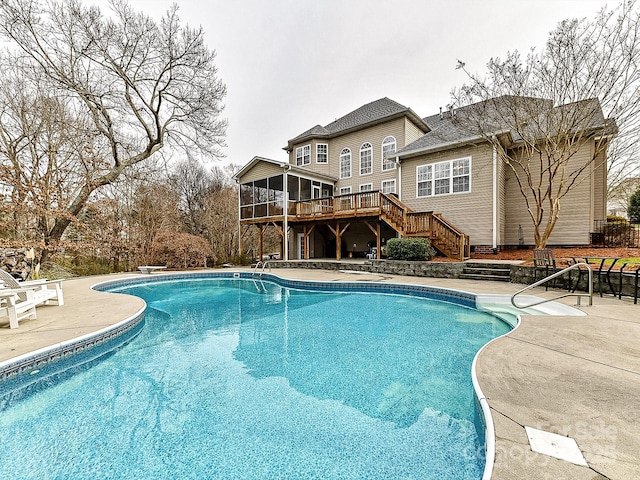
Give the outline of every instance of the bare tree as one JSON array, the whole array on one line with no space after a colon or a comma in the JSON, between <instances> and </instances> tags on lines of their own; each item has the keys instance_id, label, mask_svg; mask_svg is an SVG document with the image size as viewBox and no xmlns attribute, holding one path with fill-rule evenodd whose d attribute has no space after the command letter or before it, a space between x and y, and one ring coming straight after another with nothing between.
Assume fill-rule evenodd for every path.
<instances>
[{"instance_id":1,"label":"bare tree","mask_svg":"<svg viewBox=\"0 0 640 480\"><path fill-rule=\"evenodd\" d=\"M615 150L609 150L609 171L626 173L638 167L634 151L640 119L640 18L635 1L621 3L615 10L603 9L594 20L567 20L560 23L550 35L545 48L538 52L533 50L523 59L518 52L509 53L504 61L498 58L489 60L486 77L469 73L462 61L457 65L468 74L470 83L453 92L457 127L492 144L499 156L511 170L517 182L533 226L535 246L540 248L545 246L560 216L562 199L599 169L608 168L603 162L612 140L619 131ZM578 153L589 150L590 154L585 157Z\"/></svg>"},{"instance_id":2,"label":"bare tree","mask_svg":"<svg viewBox=\"0 0 640 480\"><path fill-rule=\"evenodd\" d=\"M225 186L213 192L206 196L205 221L207 235L217 259L221 262L229 262L239 254L238 247L238 195L237 188L233 186Z\"/></svg>"},{"instance_id":3,"label":"bare tree","mask_svg":"<svg viewBox=\"0 0 640 480\"><path fill-rule=\"evenodd\" d=\"M182 214L184 224L187 232L193 235L204 235L206 228L204 221L207 197L210 193L220 190L224 184L224 180L215 174L196 159L188 158L177 163L167 176L168 184L176 193L180 200L179 208Z\"/></svg>"},{"instance_id":4,"label":"bare tree","mask_svg":"<svg viewBox=\"0 0 640 480\"><path fill-rule=\"evenodd\" d=\"M191 149L210 156L220 156L219 147L223 145L226 122L220 119L225 87L218 78L214 62L215 54L205 45L202 30L181 26L175 5L158 24L144 14L133 11L124 0L111 0L111 15L104 17L98 7L86 7L78 0L44 2L40 0L4 0L0 4L0 32L15 45L22 54L20 65L22 78L32 82L44 77L49 96L58 99L80 118L90 119L90 130L95 136L72 152L72 160L81 165L82 173L70 197L45 233L43 257L48 255L48 246L59 240L96 190L115 181L124 171L148 159L166 145Z\"/></svg>"},{"instance_id":5,"label":"bare tree","mask_svg":"<svg viewBox=\"0 0 640 480\"><path fill-rule=\"evenodd\" d=\"M27 83L21 77L15 62L9 57L0 60L0 183L6 186L12 200L0 206L11 220L5 227L14 240L32 242L42 240L56 217L65 216L64 206L69 200L73 190L73 180L82 175L80 162L76 162L76 152L92 143L92 135L86 131L86 120L74 114L60 99L49 96L39 83Z\"/></svg>"}]
</instances>

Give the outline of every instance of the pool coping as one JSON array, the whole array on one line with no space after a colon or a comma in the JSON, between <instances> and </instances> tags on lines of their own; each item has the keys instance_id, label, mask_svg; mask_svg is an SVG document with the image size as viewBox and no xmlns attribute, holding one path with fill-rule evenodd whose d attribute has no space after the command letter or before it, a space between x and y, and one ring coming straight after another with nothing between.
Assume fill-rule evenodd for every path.
<instances>
[{"instance_id":1,"label":"pool coping","mask_svg":"<svg viewBox=\"0 0 640 480\"><path fill-rule=\"evenodd\" d=\"M518 411L517 404L500 403L504 392L504 382L519 382L523 381L519 373L511 368L511 357L507 363L502 362L498 370L494 361L506 342L520 341L516 354L526 357L532 347L538 347L537 343L543 343L537 338L530 338L523 344L520 338L514 339L510 337L517 330L513 330L507 334L491 341L483 347L474 360L477 376L476 381L483 384L483 388L487 395L481 394L493 412L499 417L493 421L500 446L491 478L498 479L514 478L514 472L518 472L517 478L539 478L544 471L549 473L548 478L593 478L594 472L602 471L607 473L608 478L625 479L638 478L638 463L634 453L640 442L638 435L624 433L624 442L620 441L615 444L617 457L610 458L601 466L598 457L588 456L589 468L575 467L582 470L571 469L563 464L567 462L553 463L544 463L543 469L524 469L525 466L537 461L540 465L540 458L522 446L519 438L521 426L528 422L517 419L518 415L528 416L526 412L539 414L536 404L528 399L524 411ZM579 327L582 334L603 334L597 326L605 322L613 323L616 328L624 328L613 332L614 343L605 345L598 353L602 358L598 357L599 363L609 368L607 375L616 374L622 368L637 374L640 365L634 364L627 368L624 363L638 358L640 351L633 341L640 337L640 319L637 319L637 308L627 302L605 297L599 300L595 306L580 309L589 312L589 317L579 317L588 320L589 329L585 332L581 331L585 320L574 319L566 329L569 333ZM442 286L449 290L462 287L466 291L486 291L503 293L509 290L515 290L519 285L499 284L492 282L462 281L458 280L372 275L368 277L360 276L359 281L368 281L375 280L402 283L408 282ZM332 281L341 281L350 276L324 271L288 271L284 270L278 274L288 278L325 277ZM580 353L580 344L571 344L570 347L578 350L564 354L575 360L577 358L583 362L593 362L588 356ZM517 337L531 336L530 330L542 317L526 316L524 323L527 328ZM544 326L547 330L554 329L556 325L564 325L570 317L558 317ZM516 458L503 455L510 445L515 445L522 454ZM629 410L629 403L636 407L640 395L625 397L627 402L623 407ZM43 313L54 313L66 307L44 307ZM553 291L535 290L542 297L555 295ZM640 393L640 383L633 380L632 385L627 386L632 390L637 388ZM608 402L605 406L617 406L616 398L607 398ZM615 415L609 415L612 425L621 420ZM594 389L590 378L585 386L585 390ZM559 371L563 371L561 362L552 366ZM612 361L607 360L607 354L616 356ZM554 391L551 386L549 395L553 397ZM629 348L636 355L628 355ZM515 409L514 413L509 413L508 408ZM571 476L566 476L566 471L571 471ZM42 316L39 310L38 323ZM620 343L625 344L621 352ZM608 410L600 407L599 412ZM235 269L240 272L248 269ZM627 331L631 328L631 336ZM505 424L505 418L510 419Z\"/></svg>"}]
</instances>

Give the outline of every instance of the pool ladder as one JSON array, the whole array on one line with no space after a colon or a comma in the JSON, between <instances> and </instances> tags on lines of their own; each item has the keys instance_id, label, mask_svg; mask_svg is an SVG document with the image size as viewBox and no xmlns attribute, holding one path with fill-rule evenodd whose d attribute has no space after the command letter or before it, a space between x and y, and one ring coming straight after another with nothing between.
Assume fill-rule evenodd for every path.
<instances>
[{"instance_id":1,"label":"pool ladder","mask_svg":"<svg viewBox=\"0 0 640 480\"><path fill-rule=\"evenodd\" d=\"M577 263L546 277L539 281L525 287L512 295L511 302L514 307L522 309L531 307L566 297L573 296L577 296L576 306L581 306L581 297L588 297L588 306L593 306L593 274L592 267L586 263ZM580 267L586 267L588 272L588 293L578 293L572 292L547 299L524 305L518 304L515 300L517 296L526 291L544 284L553 279L575 269L580 269Z\"/></svg>"},{"instance_id":2,"label":"pool ladder","mask_svg":"<svg viewBox=\"0 0 640 480\"><path fill-rule=\"evenodd\" d=\"M259 273L260 278L262 276L266 267L268 266L269 270L270 273L271 271L271 266L269 262L258 261L255 265L252 273L252 277L256 275L258 272L258 268L262 267Z\"/></svg>"}]
</instances>

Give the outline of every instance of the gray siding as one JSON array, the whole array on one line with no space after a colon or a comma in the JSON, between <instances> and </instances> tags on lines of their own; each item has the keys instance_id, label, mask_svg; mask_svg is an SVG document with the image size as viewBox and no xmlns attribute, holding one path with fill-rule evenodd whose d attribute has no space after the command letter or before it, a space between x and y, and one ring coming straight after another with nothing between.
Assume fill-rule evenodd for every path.
<instances>
[{"instance_id":1,"label":"gray siding","mask_svg":"<svg viewBox=\"0 0 640 480\"><path fill-rule=\"evenodd\" d=\"M425 134L418 127L408 119L405 118L405 131L404 142L402 146L405 146L409 144L422 137ZM403 147L398 147L401 148Z\"/></svg>"},{"instance_id":2,"label":"gray siding","mask_svg":"<svg viewBox=\"0 0 640 480\"><path fill-rule=\"evenodd\" d=\"M239 180L240 183L246 183L274 176L283 173L283 169L276 165L270 164L262 161L258 163L241 177Z\"/></svg>"},{"instance_id":3,"label":"gray siding","mask_svg":"<svg viewBox=\"0 0 640 480\"><path fill-rule=\"evenodd\" d=\"M560 200L561 209L560 216L548 241L548 245L584 245L589 244L589 233L592 227L593 194L592 187L592 179L587 168L580 180L565 197ZM521 225L525 244L530 245L534 244L533 226L531 218L527 211L523 195L520 190L513 172L508 169L506 180L506 215L505 230L506 234L505 243L509 245L518 245L519 237L517 226ZM592 153L590 145L585 145L571 160L568 171L590 160ZM545 216L542 222L547 222Z\"/></svg>"},{"instance_id":4,"label":"gray siding","mask_svg":"<svg viewBox=\"0 0 640 480\"><path fill-rule=\"evenodd\" d=\"M404 160L402 164L402 201L416 211L431 211L442 214L445 218L470 236L471 245L491 245L492 241L492 149L489 145L485 144L480 146L471 146L425 155ZM471 156L471 192L428 197L424 198L417 198L416 167L422 165L461 158Z\"/></svg>"}]
</instances>

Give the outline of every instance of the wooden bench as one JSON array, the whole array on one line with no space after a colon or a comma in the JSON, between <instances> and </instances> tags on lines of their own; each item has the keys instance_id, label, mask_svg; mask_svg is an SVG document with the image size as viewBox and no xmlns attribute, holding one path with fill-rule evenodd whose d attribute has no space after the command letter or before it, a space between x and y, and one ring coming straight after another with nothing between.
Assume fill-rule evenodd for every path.
<instances>
[{"instance_id":1,"label":"wooden bench","mask_svg":"<svg viewBox=\"0 0 640 480\"><path fill-rule=\"evenodd\" d=\"M150 274L155 271L158 270L166 269L168 267L164 266L139 266L138 268L141 272L146 274Z\"/></svg>"}]
</instances>

